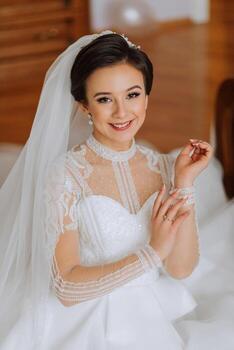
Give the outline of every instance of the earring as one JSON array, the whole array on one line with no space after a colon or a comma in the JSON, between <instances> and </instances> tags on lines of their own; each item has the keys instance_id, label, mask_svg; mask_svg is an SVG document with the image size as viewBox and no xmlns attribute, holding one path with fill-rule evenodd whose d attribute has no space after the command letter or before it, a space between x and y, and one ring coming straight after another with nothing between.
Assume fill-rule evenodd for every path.
<instances>
[{"instance_id":1,"label":"earring","mask_svg":"<svg viewBox=\"0 0 234 350\"><path fill-rule=\"evenodd\" d=\"M91 113L88 113L89 122L88 120L89 125L93 125L93 122Z\"/></svg>"}]
</instances>

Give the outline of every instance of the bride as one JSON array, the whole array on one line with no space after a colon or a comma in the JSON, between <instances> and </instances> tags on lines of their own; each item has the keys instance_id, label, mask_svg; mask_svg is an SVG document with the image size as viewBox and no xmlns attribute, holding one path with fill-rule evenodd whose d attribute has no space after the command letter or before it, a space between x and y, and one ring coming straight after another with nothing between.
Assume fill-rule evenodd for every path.
<instances>
[{"instance_id":1,"label":"bride","mask_svg":"<svg viewBox=\"0 0 234 350\"><path fill-rule=\"evenodd\" d=\"M231 237L218 238L217 229L213 227L213 238L203 257L198 224L195 180L208 167L214 151L210 144L201 140L190 139L175 158L170 154L163 154L137 142L134 137L144 122L153 79L153 66L148 56L124 36L108 30L101 33L82 37L61 54L47 72L30 137L1 189L1 233L0 244L1 262L0 300L1 306L0 349L41 349L46 350L97 349L163 349L168 350L191 349L233 349L234 312L233 283L233 256L230 251ZM225 223L231 223L231 210L226 214ZM220 255L214 247L220 241ZM209 318L211 304L214 318Z\"/></svg>"}]
</instances>

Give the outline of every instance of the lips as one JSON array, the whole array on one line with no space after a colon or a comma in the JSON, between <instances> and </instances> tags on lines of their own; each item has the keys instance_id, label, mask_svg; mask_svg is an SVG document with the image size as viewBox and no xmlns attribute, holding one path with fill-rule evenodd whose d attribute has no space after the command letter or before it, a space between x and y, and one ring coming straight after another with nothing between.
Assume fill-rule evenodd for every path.
<instances>
[{"instance_id":1,"label":"lips","mask_svg":"<svg viewBox=\"0 0 234 350\"><path fill-rule=\"evenodd\" d=\"M125 130L130 127L130 124L131 126L133 120L130 120L132 121L128 121L123 123L115 123L111 124L110 122L110 124L112 127L113 128L118 131Z\"/></svg>"}]
</instances>

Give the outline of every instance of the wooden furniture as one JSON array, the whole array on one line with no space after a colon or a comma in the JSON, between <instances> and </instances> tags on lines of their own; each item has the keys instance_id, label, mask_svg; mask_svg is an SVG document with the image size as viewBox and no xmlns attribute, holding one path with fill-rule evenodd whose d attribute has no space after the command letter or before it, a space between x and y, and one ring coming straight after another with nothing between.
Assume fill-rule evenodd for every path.
<instances>
[{"instance_id":1,"label":"wooden furniture","mask_svg":"<svg viewBox=\"0 0 234 350\"><path fill-rule=\"evenodd\" d=\"M222 67L219 63L219 74L221 73L223 77L222 82L218 85L215 107L215 122L216 141L217 145L216 150L216 157L220 160L223 167L223 183L228 197L231 198L234 196L234 81L233 58L233 39L234 15L234 2L226 0L210 0L210 9L211 31L213 34L213 43L218 42L219 46L217 51L221 53L219 61L222 62ZM216 74L215 66L211 68L215 76ZM215 34L213 28L217 28Z\"/></svg>"},{"instance_id":2,"label":"wooden furniture","mask_svg":"<svg viewBox=\"0 0 234 350\"><path fill-rule=\"evenodd\" d=\"M229 0L210 0L210 16L211 22L230 22L234 20L234 2Z\"/></svg>"},{"instance_id":3,"label":"wooden furniture","mask_svg":"<svg viewBox=\"0 0 234 350\"><path fill-rule=\"evenodd\" d=\"M24 144L29 136L46 70L59 53L79 37L89 33L89 12L88 1L82 0L2 0L0 10L0 126L0 142L9 142Z\"/></svg>"},{"instance_id":4,"label":"wooden furniture","mask_svg":"<svg viewBox=\"0 0 234 350\"><path fill-rule=\"evenodd\" d=\"M216 113L215 120L216 140L217 144L216 151L216 157L220 160L223 167L224 174L223 179L224 186L227 194L230 199L234 196L234 78L231 79L226 79L220 86L218 90L216 102Z\"/></svg>"}]
</instances>

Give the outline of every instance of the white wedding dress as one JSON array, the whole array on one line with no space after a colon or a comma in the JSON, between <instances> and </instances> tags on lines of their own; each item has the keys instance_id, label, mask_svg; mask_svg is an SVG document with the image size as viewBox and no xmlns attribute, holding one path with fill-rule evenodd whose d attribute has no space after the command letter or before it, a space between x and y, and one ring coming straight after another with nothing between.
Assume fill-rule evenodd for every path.
<instances>
[{"instance_id":1,"label":"white wedding dress","mask_svg":"<svg viewBox=\"0 0 234 350\"><path fill-rule=\"evenodd\" d=\"M43 350L137 350L148 349L178 350L182 349L195 350L234 350L234 284L233 280L234 254L233 223L234 203L226 199L219 176L221 168L216 159L195 183L197 223L199 227L201 259L191 276L182 280L177 280L169 276L164 269L155 268L119 284L110 283L109 290L103 294L69 307L64 306L56 296L55 290L51 288L46 325L46 332L43 342ZM118 152L105 147L91 135L87 141L81 145L75 146L65 154L65 164L59 158L52 168L45 193L50 205L48 215L49 227L57 225L58 233L65 228L62 218L66 209L70 214L69 226L78 235L80 264L86 266L95 266L117 261L137 251L150 240L150 218L153 204L164 181L168 192L173 182L175 153L163 154L137 143L127 151ZM1 347L2 350L15 350L17 346L14 341L16 334L27 317L26 312L16 324ZM29 350L26 338L23 350ZM67 198L75 200L68 204ZM90 215L96 219L90 221Z\"/></svg>"}]
</instances>

